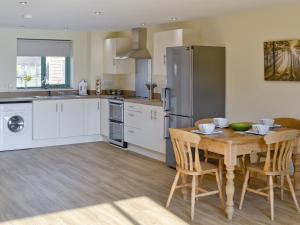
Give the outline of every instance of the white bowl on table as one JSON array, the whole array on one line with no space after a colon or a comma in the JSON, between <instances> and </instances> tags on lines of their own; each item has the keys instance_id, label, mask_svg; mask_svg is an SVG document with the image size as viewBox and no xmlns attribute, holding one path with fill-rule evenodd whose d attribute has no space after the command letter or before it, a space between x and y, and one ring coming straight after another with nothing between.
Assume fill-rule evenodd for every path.
<instances>
[{"instance_id":1,"label":"white bowl on table","mask_svg":"<svg viewBox=\"0 0 300 225\"><path fill-rule=\"evenodd\" d=\"M228 119L224 118L213 118L213 121L216 127L223 128L227 127L228 125Z\"/></svg>"},{"instance_id":2,"label":"white bowl on table","mask_svg":"<svg viewBox=\"0 0 300 225\"><path fill-rule=\"evenodd\" d=\"M215 124L213 123L207 123L205 124L199 124L199 128L198 126L200 132L204 134L212 134L214 132L215 128Z\"/></svg>"},{"instance_id":3,"label":"white bowl on table","mask_svg":"<svg viewBox=\"0 0 300 225\"><path fill-rule=\"evenodd\" d=\"M260 135L265 135L269 132L270 128L268 125L260 124L253 124L252 127L253 132Z\"/></svg>"},{"instance_id":4,"label":"white bowl on table","mask_svg":"<svg viewBox=\"0 0 300 225\"><path fill-rule=\"evenodd\" d=\"M260 123L264 125L266 125L270 127L274 126L274 119L268 118L262 118L264 119L260 119Z\"/></svg>"}]
</instances>

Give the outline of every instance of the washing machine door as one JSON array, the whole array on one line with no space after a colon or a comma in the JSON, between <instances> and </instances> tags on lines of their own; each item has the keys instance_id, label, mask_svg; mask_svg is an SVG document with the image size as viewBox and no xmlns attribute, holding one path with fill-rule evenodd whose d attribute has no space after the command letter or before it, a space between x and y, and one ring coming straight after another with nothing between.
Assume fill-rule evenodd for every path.
<instances>
[{"instance_id":1,"label":"washing machine door","mask_svg":"<svg viewBox=\"0 0 300 225\"><path fill-rule=\"evenodd\" d=\"M13 116L8 119L7 126L10 131L14 133L16 133L21 132L24 128L24 119L20 116L16 115L14 116Z\"/></svg>"}]
</instances>

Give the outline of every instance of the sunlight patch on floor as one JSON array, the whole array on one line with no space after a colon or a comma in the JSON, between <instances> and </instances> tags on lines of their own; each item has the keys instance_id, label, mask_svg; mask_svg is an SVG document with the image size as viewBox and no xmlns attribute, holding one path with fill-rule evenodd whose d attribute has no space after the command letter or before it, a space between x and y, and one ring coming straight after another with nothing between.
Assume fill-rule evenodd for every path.
<instances>
[{"instance_id":1,"label":"sunlight patch on floor","mask_svg":"<svg viewBox=\"0 0 300 225\"><path fill-rule=\"evenodd\" d=\"M186 225L188 224L176 216L163 207L156 203L148 197L137 197L139 198L134 198L122 200L110 203L107 203L69 210L27 218L24 218L0 223L0 225L99 225L97 224L106 225L151 225L155 224L172 225Z\"/></svg>"}]
</instances>

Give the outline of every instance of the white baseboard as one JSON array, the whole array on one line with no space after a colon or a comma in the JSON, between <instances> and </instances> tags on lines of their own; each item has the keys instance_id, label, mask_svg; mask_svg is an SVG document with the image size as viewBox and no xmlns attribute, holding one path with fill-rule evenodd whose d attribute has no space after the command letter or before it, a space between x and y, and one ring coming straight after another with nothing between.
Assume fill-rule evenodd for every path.
<instances>
[{"instance_id":1,"label":"white baseboard","mask_svg":"<svg viewBox=\"0 0 300 225\"><path fill-rule=\"evenodd\" d=\"M42 147L55 146L62 145L77 144L82 143L95 142L102 141L105 139L100 135L93 135L89 136L83 136L75 137L61 138L49 139L37 140L33 140L32 144L32 148Z\"/></svg>"},{"instance_id":2,"label":"white baseboard","mask_svg":"<svg viewBox=\"0 0 300 225\"><path fill-rule=\"evenodd\" d=\"M150 158L155 159L160 161L165 162L166 158L166 155L162 153L157 152L140 147L135 145L129 144L128 145L128 150L134 152L138 154L140 154Z\"/></svg>"}]
</instances>

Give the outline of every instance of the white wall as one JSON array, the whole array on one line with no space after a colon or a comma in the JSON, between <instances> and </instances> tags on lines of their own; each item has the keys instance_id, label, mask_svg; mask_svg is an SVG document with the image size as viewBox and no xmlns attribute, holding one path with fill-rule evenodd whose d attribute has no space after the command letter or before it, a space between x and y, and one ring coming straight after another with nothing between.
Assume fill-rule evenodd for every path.
<instances>
[{"instance_id":1,"label":"white wall","mask_svg":"<svg viewBox=\"0 0 300 225\"><path fill-rule=\"evenodd\" d=\"M16 52L17 38L25 38L48 39L56 39L73 40L73 58L74 62L72 86L77 88L77 84L82 78L89 79L90 65L89 66L90 57L89 34L86 32L55 31L43 30L12 29L11 29L0 29L0 92L12 91L16 91Z\"/></svg>"}]
</instances>

